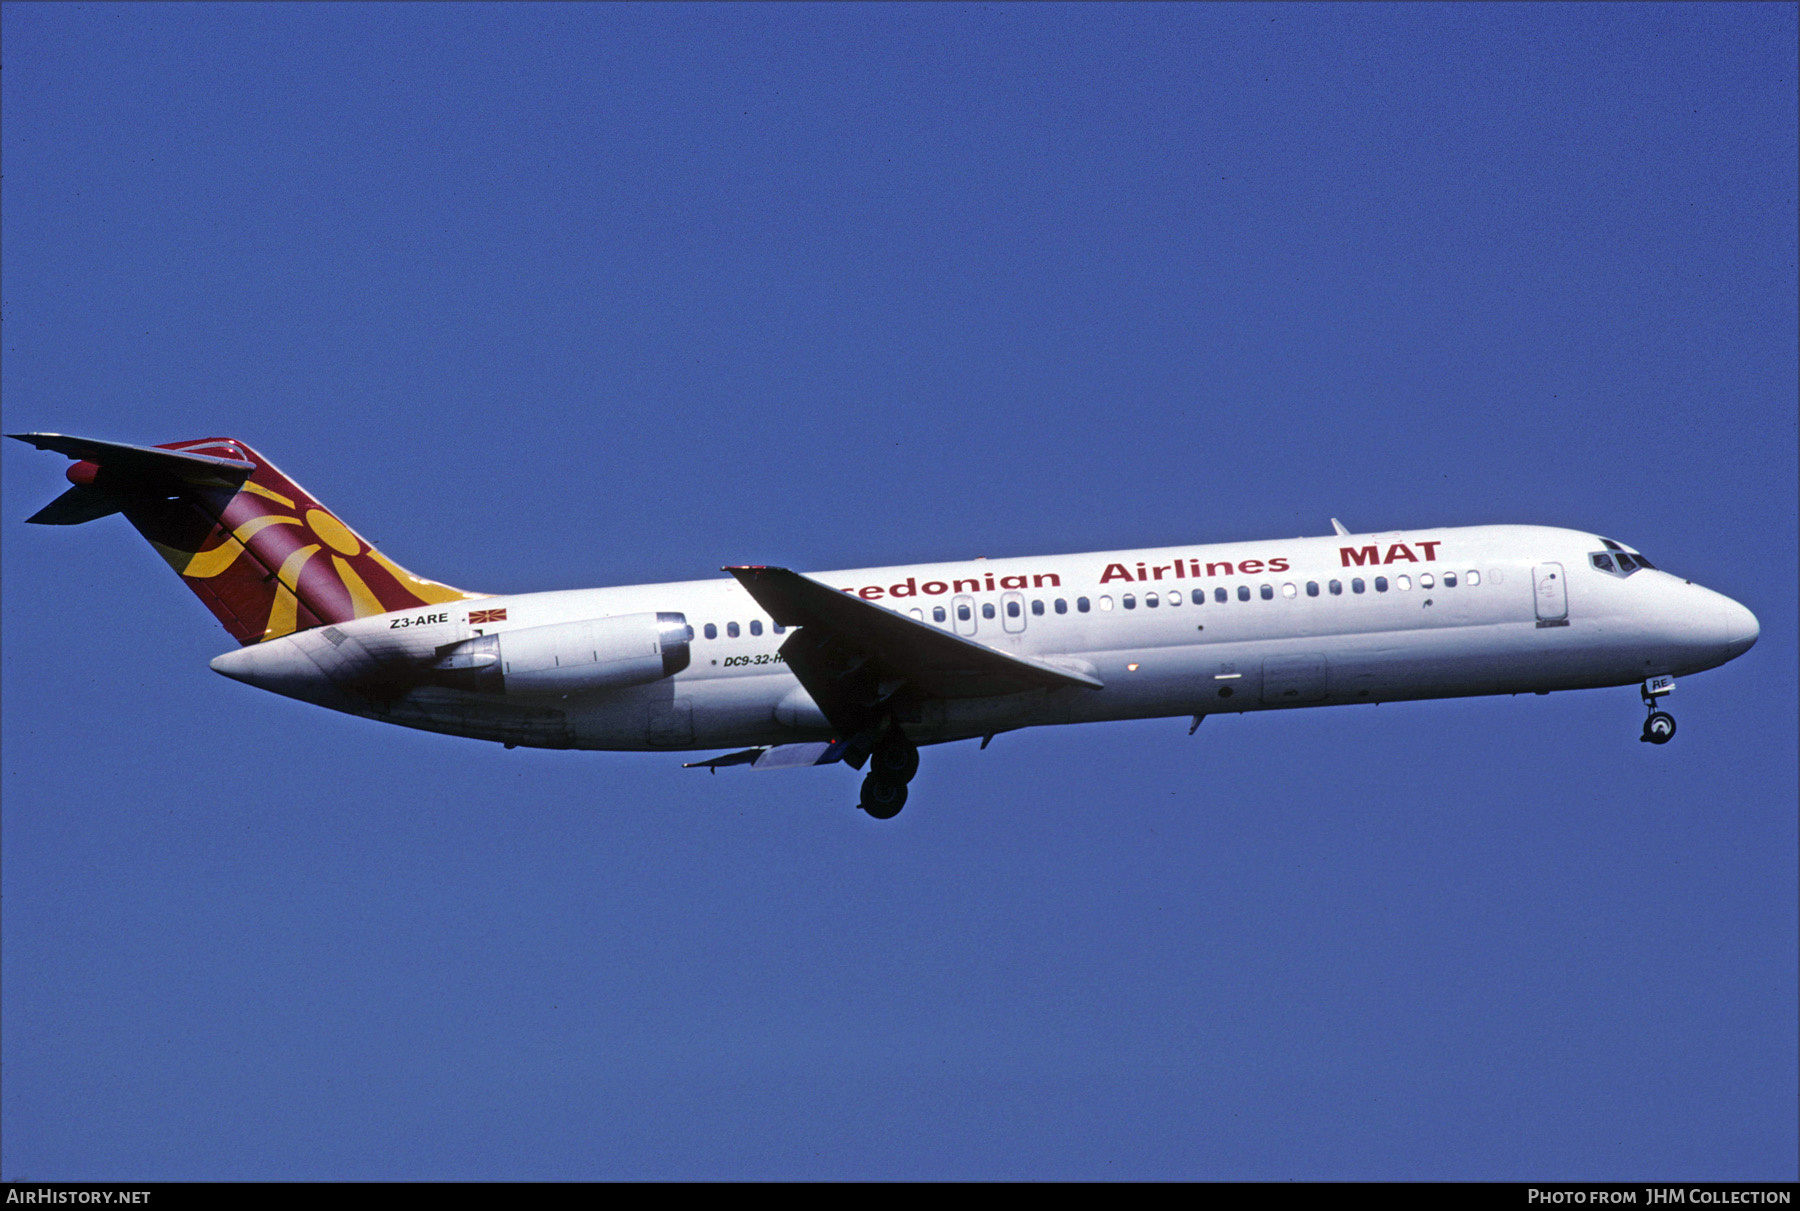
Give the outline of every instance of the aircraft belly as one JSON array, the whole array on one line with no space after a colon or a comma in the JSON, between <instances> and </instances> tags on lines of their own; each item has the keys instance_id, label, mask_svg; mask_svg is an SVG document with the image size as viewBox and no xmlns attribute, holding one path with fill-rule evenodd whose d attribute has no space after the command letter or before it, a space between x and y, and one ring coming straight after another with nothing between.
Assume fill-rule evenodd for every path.
<instances>
[{"instance_id":1,"label":"aircraft belly","mask_svg":"<svg viewBox=\"0 0 1800 1211\"><path fill-rule=\"evenodd\" d=\"M1333 636L1316 635L1171 648L1089 654L1107 689L1070 700L1061 723L1257 710L1629 684L1644 677L1644 645L1634 637L1597 644L1598 629L1592 622L1543 631L1529 621L1445 627L1434 623L1412 630Z\"/></svg>"},{"instance_id":2,"label":"aircraft belly","mask_svg":"<svg viewBox=\"0 0 1800 1211\"><path fill-rule=\"evenodd\" d=\"M829 724L818 727L786 726L778 716L778 707L801 687L789 672L711 678L694 682L687 691L694 702L696 743L701 747L761 744L782 744L813 739L831 739Z\"/></svg>"},{"instance_id":3,"label":"aircraft belly","mask_svg":"<svg viewBox=\"0 0 1800 1211\"><path fill-rule=\"evenodd\" d=\"M574 708L579 747L615 750L664 750L792 743L800 739L829 738L829 734L783 727L775 718L775 707L797 684L791 675L784 673L668 680L603 697L593 696Z\"/></svg>"},{"instance_id":4,"label":"aircraft belly","mask_svg":"<svg viewBox=\"0 0 1800 1211\"><path fill-rule=\"evenodd\" d=\"M368 712L372 718L407 727L516 745L559 749L579 747L565 711L543 706L525 707L453 689L423 687L411 691Z\"/></svg>"},{"instance_id":5,"label":"aircraft belly","mask_svg":"<svg viewBox=\"0 0 1800 1211\"><path fill-rule=\"evenodd\" d=\"M568 706L578 747L603 750L653 751L792 742L796 733L778 726L771 715L773 706L794 683L791 676L783 675L669 679L617 692L569 700Z\"/></svg>"}]
</instances>

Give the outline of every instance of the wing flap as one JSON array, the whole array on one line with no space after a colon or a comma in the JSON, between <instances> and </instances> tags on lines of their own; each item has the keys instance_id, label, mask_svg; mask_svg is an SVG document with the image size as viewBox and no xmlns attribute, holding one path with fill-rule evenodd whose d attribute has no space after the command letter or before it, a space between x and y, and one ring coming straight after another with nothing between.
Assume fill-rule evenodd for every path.
<instances>
[{"instance_id":1,"label":"wing flap","mask_svg":"<svg viewBox=\"0 0 1800 1211\"><path fill-rule=\"evenodd\" d=\"M684 768L708 768L715 772L719 768L748 764L755 770L782 769L828 764L839 761L847 743L838 740L827 742L809 742L757 747L727 754L707 760L684 763Z\"/></svg>"}]
</instances>

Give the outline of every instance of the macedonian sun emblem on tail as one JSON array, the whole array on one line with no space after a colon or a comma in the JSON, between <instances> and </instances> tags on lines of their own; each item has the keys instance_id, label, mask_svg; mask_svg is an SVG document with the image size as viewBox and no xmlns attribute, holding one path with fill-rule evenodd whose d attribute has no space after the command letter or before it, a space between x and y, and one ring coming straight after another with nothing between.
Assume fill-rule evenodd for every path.
<instances>
[{"instance_id":1,"label":"macedonian sun emblem on tail","mask_svg":"<svg viewBox=\"0 0 1800 1211\"><path fill-rule=\"evenodd\" d=\"M417 576L391 561L260 456L241 443L227 439L211 439L160 448L245 461L256 468L242 483L195 484L172 498L134 503L123 511L241 643L261 642L313 627L415 607L484 597Z\"/></svg>"}]
</instances>

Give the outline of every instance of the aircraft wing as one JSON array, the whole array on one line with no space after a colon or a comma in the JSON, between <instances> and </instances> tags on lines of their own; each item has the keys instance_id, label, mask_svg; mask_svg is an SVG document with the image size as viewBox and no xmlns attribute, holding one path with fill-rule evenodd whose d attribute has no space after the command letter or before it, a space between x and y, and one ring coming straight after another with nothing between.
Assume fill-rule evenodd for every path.
<instances>
[{"instance_id":1,"label":"aircraft wing","mask_svg":"<svg viewBox=\"0 0 1800 1211\"><path fill-rule=\"evenodd\" d=\"M831 723L849 733L869 725L883 703L905 688L925 697L981 697L1071 686L1100 690L1104 684L1088 674L1029 657L1007 653L838 590L784 568L753 566L725 567L778 624L801 628L780 648L784 659Z\"/></svg>"}]
</instances>

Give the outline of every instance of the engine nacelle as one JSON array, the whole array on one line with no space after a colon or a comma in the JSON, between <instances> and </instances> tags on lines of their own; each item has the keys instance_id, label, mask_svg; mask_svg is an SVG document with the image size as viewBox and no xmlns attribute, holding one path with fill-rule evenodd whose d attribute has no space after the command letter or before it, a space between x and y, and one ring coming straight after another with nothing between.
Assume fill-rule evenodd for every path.
<instances>
[{"instance_id":1,"label":"engine nacelle","mask_svg":"<svg viewBox=\"0 0 1800 1211\"><path fill-rule=\"evenodd\" d=\"M431 668L439 684L484 692L517 695L565 695L650 683L688 668L693 631L681 613L644 613L531 627L480 636L440 649Z\"/></svg>"}]
</instances>

